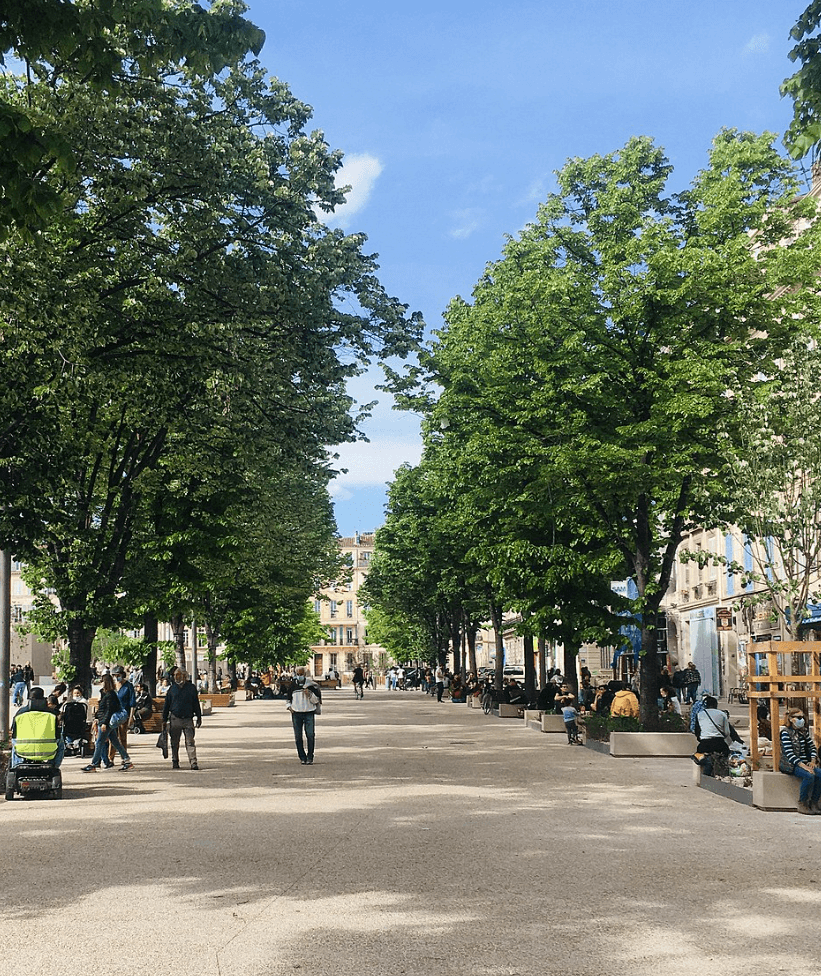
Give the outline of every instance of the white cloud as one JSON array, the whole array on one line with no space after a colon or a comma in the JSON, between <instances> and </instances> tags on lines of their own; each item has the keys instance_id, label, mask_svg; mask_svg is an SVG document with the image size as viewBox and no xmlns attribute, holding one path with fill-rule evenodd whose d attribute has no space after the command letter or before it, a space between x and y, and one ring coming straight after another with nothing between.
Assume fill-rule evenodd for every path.
<instances>
[{"instance_id":1,"label":"white cloud","mask_svg":"<svg viewBox=\"0 0 821 976\"><path fill-rule=\"evenodd\" d=\"M358 442L337 446L333 452L339 455L339 461L333 462L335 467L343 467L347 469L347 473L339 475L330 485L330 494L340 501L351 497L349 489L356 486L382 486L393 480L395 471L404 463L418 464L421 458L422 449L421 440L410 440L390 438L379 438L369 442Z\"/></svg>"},{"instance_id":2,"label":"white cloud","mask_svg":"<svg viewBox=\"0 0 821 976\"><path fill-rule=\"evenodd\" d=\"M450 216L455 221L455 225L449 232L450 237L460 240L465 239L475 232L480 226L483 211L475 208L468 208L461 210L452 212Z\"/></svg>"},{"instance_id":3,"label":"white cloud","mask_svg":"<svg viewBox=\"0 0 821 976\"><path fill-rule=\"evenodd\" d=\"M340 187L348 185L352 188L346 193L346 202L337 208L331 216L320 212L318 216L327 223L335 223L347 228L351 218L366 206L374 189L375 184L383 169L381 162L375 156L365 153L345 155L342 166L335 176L335 186Z\"/></svg>"},{"instance_id":4,"label":"white cloud","mask_svg":"<svg viewBox=\"0 0 821 976\"><path fill-rule=\"evenodd\" d=\"M745 54L756 54L765 53L769 50L770 44L770 38L768 34L764 33L760 33L753 36L746 44L744 50Z\"/></svg>"}]
</instances>

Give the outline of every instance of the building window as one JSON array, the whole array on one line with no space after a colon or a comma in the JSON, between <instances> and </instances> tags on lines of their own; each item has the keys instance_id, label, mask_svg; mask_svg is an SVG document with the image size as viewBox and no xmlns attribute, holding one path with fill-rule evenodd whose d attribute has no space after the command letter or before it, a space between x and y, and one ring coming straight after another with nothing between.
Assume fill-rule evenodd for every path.
<instances>
[{"instance_id":1,"label":"building window","mask_svg":"<svg viewBox=\"0 0 821 976\"><path fill-rule=\"evenodd\" d=\"M354 643L354 632L353 628L347 628L346 633L346 642L349 646Z\"/></svg>"},{"instance_id":2,"label":"building window","mask_svg":"<svg viewBox=\"0 0 821 976\"><path fill-rule=\"evenodd\" d=\"M346 600L346 615L349 619L353 617L353 600Z\"/></svg>"},{"instance_id":3,"label":"building window","mask_svg":"<svg viewBox=\"0 0 821 976\"><path fill-rule=\"evenodd\" d=\"M353 670L355 666L354 657L353 653L348 653L346 657L346 666L347 670Z\"/></svg>"},{"instance_id":4,"label":"building window","mask_svg":"<svg viewBox=\"0 0 821 976\"><path fill-rule=\"evenodd\" d=\"M314 610L318 615L321 611L321 602L318 598L314 602Z\"/></svg>"},{"instance_id":5,"label":"building window","mask_svg":"<svg viewBox=\"0 0 821 976\"><path fill-rule=\"evenodd\" d=\"M337 612L337 601L331 599L330 604L330 617L335 619Z\"/></svg>"},{"instance_id":6,"label":"building window","mask_svg":"<svg viewBox=\"0 0 821 976\"><path fill-rule=\"evenodd\" d=\"M332 652L329 656L329 670L337 669L338 665L338 653Z\"/></svg>"}]
</instances>

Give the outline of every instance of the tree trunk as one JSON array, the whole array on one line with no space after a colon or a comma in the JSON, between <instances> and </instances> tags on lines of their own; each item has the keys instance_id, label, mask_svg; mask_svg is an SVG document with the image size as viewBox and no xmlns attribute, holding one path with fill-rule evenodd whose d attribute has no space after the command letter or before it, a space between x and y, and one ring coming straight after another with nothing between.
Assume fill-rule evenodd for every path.
<instances>
[{"instance_id":1,"label":"tree trunk","mask_svg":"<svg viewBox=\"0 0 821 976\"><path fill-rule=\"evenodd\" d=\"M217 647L219 642L219 631L212 628L206 620L205 626L207 641L207 660L208 688L211 693L216 693L218 690L216 676Z\"/></svg>"},{"instance_id":2,"label":"tree trunk","mask_svg":"<svg viewBox=\"0 0 821 976\"><path fill-rule=\"evenodd\" d=\"M538 655L538 673L539 689L545 688L547 681L546 645L546 640L544 636L540 636L537 641Z\"/></svg>"},{"instance_id":3,"label":"tree trunk","mask_svg":"<svg viewBox=\"0 0 821 976\"><path fill-rule=\"evenodd\" d=\"M450 635L453 654L453 671L454 675L461 673L462 667L462 648L461 613L454 611L450 616Z\"/></svg>"},{"instance_id":4,"label":"tree trunk","mask_svg":"<svg viewBox=\"0 0 821 976\"><path fill-rule=\"evenodd\" d=\"M490 606L490 612L494 630L496 655L495 660L495 665L494 686L497 692L501 692L503 684L504 654L503 631L503 609L491 599Z\"/></svg>"},{"instance_id":5,"label":"tree trunk","mask_svg":"<svg viewBox=\"0 0 821 976\"><path fill-rule=\"evenodd\" d=\"M532 633L525 633L523 637L524 649L524 683L525 693L532 704L537 699L536 689L536 675L534 655L534 639Z\"/></svg>"},{"instance_id":6,"label":"tree trunk","mask_svg":"<svg viewBox=\"0 0 821 976\"><path fill-rule=\"evenodd\" d=\"M465 631L468 647L468 653L470 665L471 674L478 675L478 670L476 656L476 638L478 627L474 624L470 623L466 617L465 622Z\"/></svg>"},{"instance_id":7,"label":"tree trunk","mask_svg":"<svg viewBox=\"0 0 821 976\"><path fill-rule=\"evenodd\" d=\"M83 689L86 697L90 697L92 688L91 659L92 644L96 633L96 627L86 627L81 619L71 618L68 624L69 664L74 670L73 684L79 684Z\"/></svg>"},{"instance_id":8,"label":"tree trunk","mask_svg":"<svg viewBox=\"0 0 821 976\"><path fill-rule=\"evenodd\" d=\"M179 614L175 614L171 616L171 625L175 643L176 666L184 671L186 667L186 654L184 630L185 630L185 622L183 616Z\"/></svg>"},{"instance_id":9,"label":"tree trunk","mask_svg":"<svg viewBox=\"0 0 821 976\"><path fill-rule=\"evenodd\" d=\"M660 670L657 652L657 634L655 614L648 614L643 617L641 636L642 651L639 663L640 720L645 730L653 731L659 728L659 716L658 703L660 683Z\"/></svg>"},{"instance_id":10,"label":"tree trunk","mask_svg":"<svg viewBox=\"0 0 821 976\"><path fill-rule=\"evenodd\" d=\"M570 640L566 639L563 642L563 673L565 681L571 688L575 696L578 696L577 658L578 654L578 646L574 645Z\"/></svg>"},{"instance_id":11,"label":"tree trunk","mask_svg":"<svg viewBox=\"0 0 821 976\"><path fill-rule=\"evenodd\" d=\"M143 662L143 680L148 686L152 697L156 695L157 650L158 634L158 619L150 613L145 613L143 622L144 642L146 646L146 652Z\"/></svg>"}]
</instances>

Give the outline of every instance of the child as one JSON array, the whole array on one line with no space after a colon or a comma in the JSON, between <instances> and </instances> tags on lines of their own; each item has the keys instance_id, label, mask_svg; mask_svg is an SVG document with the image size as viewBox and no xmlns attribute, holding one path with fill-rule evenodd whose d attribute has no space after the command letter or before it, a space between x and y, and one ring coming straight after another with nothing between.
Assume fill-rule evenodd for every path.
<instances>
[{"instance_id":1,"label":"child","mask_svg":"<svg viewBox=\"0 0 821 976\"><path fill-rule=\"evenodd\" d=\"M568 737L568 744L581 744L578 727L575 720L580 716L574 705L574 696L568 695L561 698L560 703L563 719Z\"/></svg>"}]
</instances>

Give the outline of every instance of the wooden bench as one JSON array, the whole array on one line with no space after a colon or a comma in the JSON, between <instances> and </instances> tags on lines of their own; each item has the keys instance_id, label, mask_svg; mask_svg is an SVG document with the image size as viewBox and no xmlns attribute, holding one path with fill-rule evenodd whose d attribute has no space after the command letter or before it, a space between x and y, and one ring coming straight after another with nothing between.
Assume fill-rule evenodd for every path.
<instances>
[{"instance_id":1,"label":"wooden bench","mask_svg":"<svg viewBox=\"0 0 821 976\"><path fill-rule=\"evenodd\" d=\"M227 693L200 693L199 698L201 703L207 700L211 702L212 707L231 707L235 706L235 696L233 692Z\"/></svg>"},{"instance_id":2,"label":"wooden bench","mask_svg":"<svg viewBox=\"0 0 821 976\"><path fill-rule=\"evenodd\" d=\"M338 688L338 683L337 679L332 678L330 679L314 679L316 684L323 689L329 688L334 689Z\"/></svg>"}]
</instances>

